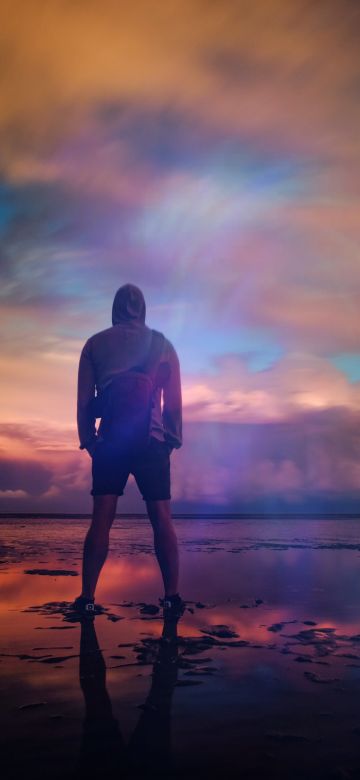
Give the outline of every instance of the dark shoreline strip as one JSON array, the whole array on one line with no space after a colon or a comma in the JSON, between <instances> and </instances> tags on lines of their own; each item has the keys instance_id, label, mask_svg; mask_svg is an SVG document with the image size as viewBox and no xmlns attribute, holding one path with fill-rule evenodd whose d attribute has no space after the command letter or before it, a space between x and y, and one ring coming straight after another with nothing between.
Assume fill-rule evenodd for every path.
<instances>
[{"instance_id":1,"label":"dark shoreline strip","mask_svg":"<svg viewBox=\"0 0 360 780\"><path fill-rule=\"evenodd\" d=\"M172 515L174 519L189 519L210 520L223 519L227 520L242 519L291 519L291 518L308 520L306 519L356 519L360 520L360 513L329 513L331 512L322 513L310 512L294 513L290 512L262 513L223 513L219 514L211 513L178 513L174 512ZM83 519L88 519L92 517L91 513L9 513L0 513L0 519ZM147 515L143 513L117 513L115 518L124 519L147 519Z\"/></svg>"}]
</instances>

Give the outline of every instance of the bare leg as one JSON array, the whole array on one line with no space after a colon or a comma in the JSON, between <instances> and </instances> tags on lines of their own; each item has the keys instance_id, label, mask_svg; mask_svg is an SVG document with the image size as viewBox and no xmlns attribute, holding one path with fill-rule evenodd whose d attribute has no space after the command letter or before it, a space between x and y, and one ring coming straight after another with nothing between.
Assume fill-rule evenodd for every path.
<instances>
[{"instance_id":1,"label":"bare leg","mask_svg":"<svg viewBox=\"0 0 360 780\"><path fill-rule=\"evenodd\" d=\"M170 500L159 500L157 501L147 501L146 504L149 518L153 527L155 552L160 568L164 584L165 597L171 596L176 594L178 589L179 565L177 539L171 516L170 504Z\"/></svg>"},{"instance_id":2,"label":"bare leg","mask_svg":"<svg viewBox=\"0 0 360 780\"><path fill-rule=\"evenodd\" d=\"M118 495L99 495L94 497L93 513L92 522L85 539L84 545L83 556L82 595L90 598L94 598L95 590L100 573L106 559L108 551L109 539L109 532L115 516Z\"/></svg>"}]
</instances>

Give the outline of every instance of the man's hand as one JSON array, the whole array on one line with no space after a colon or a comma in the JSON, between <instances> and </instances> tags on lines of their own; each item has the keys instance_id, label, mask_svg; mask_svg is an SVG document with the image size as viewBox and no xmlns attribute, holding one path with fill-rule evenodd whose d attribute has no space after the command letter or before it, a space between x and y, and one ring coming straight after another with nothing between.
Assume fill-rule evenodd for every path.
<instances>
[{"instance_id":1,"label":"man's hand","mask_svg":"<svg viewBox=\"0 0 360 780\"><path fill-rule=\"evenodd\" d=\"M96 447L97 443L96 439L95 441L91 442L91 444L87 445L85 448L91 458L93 457Z\"/></svg>"}]
</instances>

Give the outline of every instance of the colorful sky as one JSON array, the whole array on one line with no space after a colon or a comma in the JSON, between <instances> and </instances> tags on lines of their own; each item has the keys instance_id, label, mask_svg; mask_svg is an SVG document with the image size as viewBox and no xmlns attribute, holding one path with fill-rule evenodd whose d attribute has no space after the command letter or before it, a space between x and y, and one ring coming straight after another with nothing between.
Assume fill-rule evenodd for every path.
<instances>
[{"instance_id":1,"label":"colorful sky","mask_svg":"<svg viewBox=\"0 0 360 780\"><path fill-rule=\"evenodd\" d=\"M90 335L110 325L114 291L126 281L140 285L147 299L148 324L165 332L178 350L182 368L184 404L184 447L172 457L174 509L208 511L358 511L360 507L360 357L359 170L360 124L359 4L352 0L221 0L140 0L130 3L119 0L29 0L5 2L0 37L2 53L0 112L1 355L2 423L0 434L0 511L86 512L91 509L89 457L78 449L75 415L77 368L81 346ZM118 511L142 511L143 505L131 480Z\"/></svg>"}]
</instances>

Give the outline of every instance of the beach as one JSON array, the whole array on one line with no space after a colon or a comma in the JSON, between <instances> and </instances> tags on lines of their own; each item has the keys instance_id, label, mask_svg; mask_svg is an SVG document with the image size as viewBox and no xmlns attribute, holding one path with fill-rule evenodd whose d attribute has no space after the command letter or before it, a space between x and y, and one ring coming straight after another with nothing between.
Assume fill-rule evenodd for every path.
<instances>
[{"instance_id":1,"label":"beach","mask_svg":"<svg viewBox=\"0 0 360 780\"><path fill-rule=\"evenodd\" d=\"M2 518L0 580L1 614L0 676L1 694L2 773L4 778L81 777L208 777L219 774L249 778L355 778L360 776L360 524L356 518L280 518L276 519L180 518L175 520L181 554L181 594L188 604L175 636L164 642L159 598L162 594L149 523L143 518L117 518L112 529L109 557L102 572L96 596L98 611L93 622L74 621L68 605L81 590L81 565L82 545L89 520Z\"/></svg>"}]
</instances>

